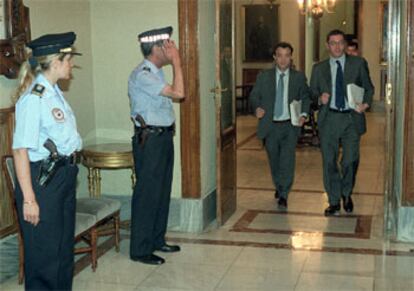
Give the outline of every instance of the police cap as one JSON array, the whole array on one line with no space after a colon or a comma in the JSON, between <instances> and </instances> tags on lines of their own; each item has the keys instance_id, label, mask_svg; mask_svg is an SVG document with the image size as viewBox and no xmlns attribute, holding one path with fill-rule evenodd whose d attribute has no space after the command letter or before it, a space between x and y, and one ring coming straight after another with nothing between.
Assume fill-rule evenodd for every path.
<instances>
[{"instance_id":1,"label":"police cap","mask_svg":"<svg viewBox=\"0 0 414 291\"><path fill-rule=\"evenodd\" d=\"M32 49L32 55L35 57L42 56L59 53L64 53L78 55L82 54L74 52L72 46L76 38L76 34L73 32L65 32L67 33L54 34L50 34L44 35L28 43L27 46Z\"/></svg>"},{"instance_id":2,"label":"police cap","mask_svg":"<svg viewBox=\"0 0 414 291\"><path fill-rule=\"evenodd\" d=\"M142 43L149 43L156 42L160 40L164 40L169 39L174 29L170 26L162 28L156 29L155 29L143 32L138 35L138 40Z\"/></svg>"}]
</instances>

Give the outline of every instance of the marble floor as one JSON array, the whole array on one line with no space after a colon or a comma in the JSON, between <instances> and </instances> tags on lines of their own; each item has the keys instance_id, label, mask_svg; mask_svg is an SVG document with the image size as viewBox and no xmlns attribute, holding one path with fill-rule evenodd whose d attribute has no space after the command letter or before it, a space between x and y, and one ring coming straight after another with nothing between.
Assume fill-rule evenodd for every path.
<instances>
[{"instance_id":1,"label":"marble floor","mask_svg":"<svg viewBox=\"0 0 414 291\"><path fill-rule=\"evenodd\" d=\"M354 194L355 210L353 214L327 218L322 215L327 203L327 197L323 190L321 160L319 149L315 147L298 147L295 183L289 197L287 212L279 212L277 208L265 152L255 136L256 120L251 116L239 116L238 121L238 180L238 207L235 213L224 226L218 228L213 225L203 233L193 234L170 232L168 236L170 242L178 243L183 247L180 253L164 255L166 262L163 266L148 266L130 261L128 256L129 234L123 233L120 252L116 253L112 247L99 259L97 271L93 273L89 266L79 267L74 280L74 290L296 290L316 291L323 290L414 290L414 244L395 243L384 240L383 232L384 152L384 115L379 113L368 113L368 133L361 139L361 160ZM0 290L23 290L15 277L0 285Z\"/></svg>"}]
</instances>

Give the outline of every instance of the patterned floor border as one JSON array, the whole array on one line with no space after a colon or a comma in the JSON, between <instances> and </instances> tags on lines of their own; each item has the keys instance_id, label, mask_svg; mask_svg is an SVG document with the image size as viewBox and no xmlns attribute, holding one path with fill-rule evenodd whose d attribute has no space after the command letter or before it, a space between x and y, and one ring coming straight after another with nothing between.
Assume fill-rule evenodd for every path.
<instances>
[{"instance_id":1,"label":"patterned floor border","mask_svg":"<svg viewBox=\"0 0 414 291\"><path fill-rule=\"evenodd\" d=\"M248 209L236 223L230 231L234 232L257 233L265 233L282 234L295 235L299 233L313 234L317 234L320 236L335 237L346 238L369 239L370 237L372 221L372 216L364 215L348 215L331 217L337 219L356 219L356 225L353 233L337 232L304 231L283 230L273 229L255 229L249 225L256 219L259 214L269 214L293 216L316 217L321 218L330 219L321 214L316 214L300 212L292 212L268 210L258 210Z\"/></svg>"}]
</instances>

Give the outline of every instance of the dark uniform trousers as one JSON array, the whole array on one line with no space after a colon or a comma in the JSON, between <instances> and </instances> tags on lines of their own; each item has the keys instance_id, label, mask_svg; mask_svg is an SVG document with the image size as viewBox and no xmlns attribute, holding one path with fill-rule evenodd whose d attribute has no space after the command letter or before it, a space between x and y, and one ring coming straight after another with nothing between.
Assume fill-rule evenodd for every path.
<instances>
[{"instance_id":1,"label":"dark uniform trousers","mask_svg":"<svg viewBox=\"0 0 414 291\"><path fill-rule=\"evenodd\" d=\"M278 191L280 197L287 199L288 194L292 186L294 178L295 162L295 153L299 130L293 126L290 121L278 122L273 122L268 134L265 139L265 147L267 152L269 163L271 169L272 179L277 191Z\"/></svg>"},{"instance_id":2,"label":"dark uniform trousers","mask_svg":"<svg viewBox=\"0 0 414 291\"><path fill-rule=\"evenodd\" d=\"M173 131L165 131L163 132L149 132L144 146L138 143L137 134L132 137L132 143L137 181L133 191L131 215L131 227L130 256L133 257L147 255L151 254L155 249L165 245L165 235L167 228L172 180L174 156L173 139Z\"/></svg>"},{"instance_id":3,"label":"dark uniform trousers","mask_svg":"<svg viewBox=\"0 0 414 291\"><path fill-rule=\"evenodd\" d=\"M341 196L347 197L351 195L355 181L359 160L359 150L360 136L356 129L350 113L341 113L329 111L323 126L320 130L321 149L323 162L323 174L324 186L327 192L330 205L339 205ZM339 147L342 146L342 154L341 161L338 163L339 155Z\"/></svg>"},{"instance_id":4,"label":"dark uniform trousers","mask_svg":"<svg viewBox=\"0 0 414 291\"><path fill-rule=\"evenodd\" d=\"M23 196L19 183L17 183L15 192L20 224L23 237L24 249L25 290L71 290L74 266L74 238L75 222L76 200L76 179L79 168L75 165L65 165L59 168L47 186L43 187L39 186L36 180L39 173L40 162L30 163L30 168L32 179L32 184L40 210L40 220L37 227L23 220Z\"/></svg>"}]
</instances>

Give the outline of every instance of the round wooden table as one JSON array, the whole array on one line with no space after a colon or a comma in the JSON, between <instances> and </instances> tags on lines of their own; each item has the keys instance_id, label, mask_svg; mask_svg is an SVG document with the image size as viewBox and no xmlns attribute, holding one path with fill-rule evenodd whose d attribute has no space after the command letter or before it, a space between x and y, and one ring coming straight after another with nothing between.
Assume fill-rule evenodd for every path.
<instances>
[{"instance_id":1,"label":"round wooden table","mask_svg":"<svg viewBox=\"0 0 414 291\"><path fill-rule=\"evenodd\" d=\"M101 196L101 178L100 169L123 169L130 168L132 172L131 177L132 183L132 187L134 187L136 180L134 169L134 164L131 144L125 143L110 143L106 144L100 144L87 146L81 151L83 165L88 168L88 172L89 192L91 197Z\"/></svg>"}]
</instances>

